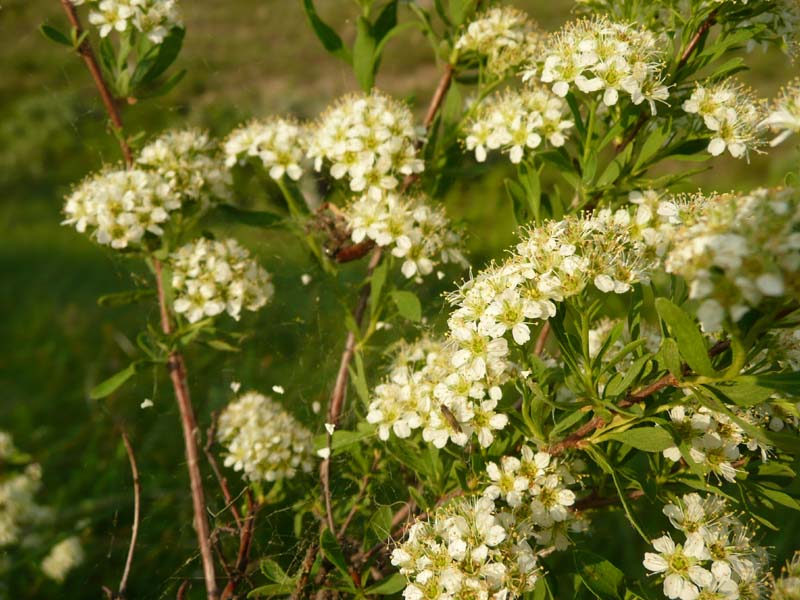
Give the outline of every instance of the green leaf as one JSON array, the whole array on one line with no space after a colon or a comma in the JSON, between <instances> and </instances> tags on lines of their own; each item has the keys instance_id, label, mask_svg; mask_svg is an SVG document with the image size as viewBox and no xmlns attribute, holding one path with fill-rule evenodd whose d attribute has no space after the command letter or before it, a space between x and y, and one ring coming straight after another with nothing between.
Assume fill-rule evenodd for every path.
<instances>
[{"instance_id":1,"label":"green leaf","mask_svg":"<svg viewBox=\"0 0 800 600\"><path fill-rule=\"evenodd\" d=\"M453 25L458 26L464 23L467 17L474 11L476 0L449 0L449 12Z\"/></svg>"},{"instance_id":2,"label":"green leaf","mask_svg":"<svg viewBox=\"0 0 800 600\"><path fill-rule=\"evenodd\" d=\"M325 556L345 577L347 581L351 581L345 558L337 540L331 531L327 528L322 531L320 538L320 546Z\"/></svg>"},{"instance_id":3,"label":"green leaf","mask_svg":"<svg viewBox=\"0 0 800 600\"><path fill-rule=\"evenodd\" d=\"M661 367L669 371L677 380L683 380L683 374L677 342L671 338L663 338L659 351L656 357Z\"/></svg>"},{"instance_id":4,"label":"green leaf","mask_svg":"<svg viewBox=\"0 0 800 600\"><path fill-rule=\"evenodd\" d=\"M223 340L219 339L213 339L202 342L204 343L213 349L219 351L236 353L241 351L241 349Z\"/></svg>"},{"instance_id":5,"label":"green leaf","mask_svg":"<svg viewBox=\"0 0 800 600\"><path fill-rule=\"evenodd\" d=\"M48 39L56 43L70 47L74 46L73 45L69 37L57 29L46 24L42 24L39 29L42 34Z\"/></svg>"},{"instance_id":6,"label":"green leaf","mask_svg":"<svg viewBox=\"0 0 800 600\"><path fill-rule=\"evenodd\" d=\"M97 303L99 306L108 307L122 306L140 302L147 299L155 297L156 294L154 290L143 289L139 290L133 290L108 294L102 296L98 298Z\"/></svg>"},{"instance_id":7,"label":"green leaf","mask_svg":"<svg viewBox=\"0 0 800 600\"><path fill-rule=\"evenodd\" d=\"M138 66L132 81L132 86L146 85L154 81L168 69L175 61L180 53L185 35L185 28L175 27L168 34L164 39L162 43L158 45L158 50L154 59L143 67L141 75L136 76L139 71Z\"/></svg>"},{"instance_id":8,"label":"green leaf","mask_svg":"<svg viewBox=\"0 0 800 600\"><path fill-rule=\"evenodd\" d=\"M260 563L260 569L262 573L268 580L279 584L288 585L293 582L293 578L288 575L277 562L269 558L263 558Z\"/></svg>"},{"instance_id":9,"label":"green leaf","mask_svg":"<svg viewBox=\"0 0 800 600\"><path fill-rule=\"evenodd\" d=\"M280 595L285 596L292 593L294 589L294 586L289 584L269 584L264 586L260 586L250 591L247 595L248 598L262 597L267 596L278 596Z\"/></svg>"},{"instance_id":10,"label":"green leaf","mask_svg":"<svg viewBox=\"0 0 800 600\"><path fill-rule=\"evenodd\" d=\"M267 211L252 211L244 210L229 204L220 204L213 210L223 219L237 223L254 227L266 228L283 227L286 225L285 219L279 214Z\"/></svg>"},{"instance_id":11,"label":"green leaf","mask_svg":"<svg viewBox=\"0 0 800 600\"><path fill-rule=\"evenodd\" d=\"M376 41L380 41L392 30L397 26L397 14L398 0L390 0L383 8L377 18L373 27L373 31Z\"/></svg>"},{"instance_id":12,"label":"green leaf","mask_svg":"<svg viewBox=\"0 0 800 600\"><path fill-rule=\"evenodd\" d=\"M524 225L530 220L531 216L528 211L526 190L517 182L510 179L505 179L504 182L507 193L512 203L513 212L517 225Z\"/></svg>"},{"instance_id":13,"label":"green leaf","mask_svg":"<svg viewBox=\"0 0 800 600\"><path fill-rule=\"evenodd\" d=\"M365 594L369 595L373 594L378 595L390 595L398 593L406 586L407 582L406 578L399 573L395 573L390 576L380 581L364 590Z\"/></svg>"},{"instance_id":14,"label":"green leaf","mask_svg":"<svg viewBox=\"0 0 800 600\"><path fill-rule=\"evenodd\" d=\"M596 182L596 188L602 188L608 186L615 182L621 173L624 162L620 156L611 161Z\"/></svg>"},{"instance_id":15,"label":"green leaf","mask_svg":"<svg viewBox=\"0 0 800 600\"><path fill-rule=\"evenodd\" d=\"M638 427L622 432L614 432L607 435L608 438L621 442L641 451L654 453L659 452L675 445L671 434L665 428L654 426L652 427Z\"/></svg>"},{"instance_id":16,"label":"green leaf","mask_svg":"<svg viewBox=\"0 0 800 600\"><path fill-rule=\"evenodd\" d=\"M606 559L591 552L579 550L574 552L574 560L581 580L590 592L602 600L610 599L621 600L621 591L623 586L624 576L623 572Z\"/></svg>"},{"instance_id":17,"label":"green leaf","mask_svg":"<svg viewBox=\"0 0 800 600\"><path fill-rule=\"evenodd\" d=\"M540 218L541 190L541 184L538 171L534 168L524 163L519 164L518 168L519 180L521 185L525 192L526 205L528 213L531 217L538 222Z\"/></svg>"},{"instance_id":18,"label":"green leaf","mask_svg":"<svg viewBox=\"0 0 800 600\"><path fill-rule=\"evenodd\" d=\"M388 267L386 262L382 262L373 272L370 282L370 312L371 316L374 316L378 308L382 291L386 280Z\"/></svg>"},{"instance_id":19,"label":"green leaf","mask_svg":"<svg viewBox=\"0 0 800 600\"><path fill-rule=\"evenodd\" d=\"M638 171L642 166L647 164L649 160L657 154L669 137L671 130L671 123L668 122L652 131L642 145L640 151L633 168L634 172Z\"/></svg>"},{"instance_id":20,"label":"green leaf","mask_svg":"<svg viewBox=\"0 0 800 600\"><path fill-rule=\"evenodd\" d=\"M393 290L391 295L397 307L399 314L405 318L412 321L419 322L422 317L422 310L420 301L416 295L412 292L403 290Z\"/></svg>"},{"instance_id":21,"label":"green leaf","mask_svg":"<svg viewBox=\"0 0 800 600\"><path fill-rule=\"evenodd\" d=\"M344 45L340 37L333 28L332 28L320 18L315 8L313 0L303 0L303 4L304 10L311 26L326 51L349 64L353 61L349 51Z\"/></svg>"},{"instance_id":22,"label":"green leaf","mask_svg":"<svg viewBox=\"0 0 800 600\"><path fill-rule=\"evenodd\" d=\"M171 76L161 85L151 91L144 93L139 93L138 97L142 99L156 98L164 96L170 92L185 76L187 72L187 69L182 69Z\"/></svg>"},{"instance_id":23,"label":"green leaf","mask_svg":"<svg viewBox=\"0 0 800 600\"><path fill-rule=\"evenodd\" d=\"M686 312L666 298L658 298L655 302L657 310L660 316L667 324L677 342L681 355L693 371L707 377L716 377L717 374L712 365L709 357L704 339L695 323Z\"/></svg>"},{"instance_id":24,"label":"green leaf","mask_svg":"<svg viewBox=\"0 0 800 600\"><path fill-rule=\"evenodd\" d=\"M391 525L394 513L390 507L385 505L378 508L369 518L369 527L373 532L377 540L382 541L388 540L392 535Z\"/></svg>"},{"instance_id":25,"label":"green leaf","mask_svg":"<svg viewBox=\"0 0 800 600\"><path fill-rule=\"evenodd\" d=\"M756 405L766 401L773 394L773 390L767 387L761 387L740 377L730 382L723 382L713 387L739 406L746 407Z\"/></svg>"},{"instance_id":26,"label":"green leaf","mask_svg":"<svg viewBox=\"0 0 800 600\"><path fill-rule=\"evenodd\" d=\"M89 395L92 400L98 400L108 396L121 386L129 379L135 375L139 366L142 361L137 361L132 363L125 368L113 375L96 386L91 390Z\"/></svg>"},{"instance_id":27,"label":"green leaf","mask_svg":"<svg viewBox=\"0 0 800 600\"><path fill-rule=\"evenodd\" d=\"M369 92L372 88L374 84L375 48L377 43L373 33L371 24L365 17L359 17L357 24L357 33L353 48L353 65L354 73L359 84L364 92Z\"/></svg>"},{"instance_id":28,"label":"green leaf","mask_svg":"<svg viewBox=\"0 0 800 600\"><path fill-rule=\"evenodd\" d=\"M754 484L753 486L758 492L761 495L772 501L792 509L796 511L800 511L800 503L791 496L782 491L765 486L764 485Z\"/></svg>"},{"instance_id":29,"label":"green leaf","mask_svg":"<svg viewBox=\"0 0 800 600\"><path fill-rule=\"evenodd\" d=\"M800 395L800 371L795 372L746 376L741 376L734 380L747 384L796 396Z\"/></svg>"}]
</instances>

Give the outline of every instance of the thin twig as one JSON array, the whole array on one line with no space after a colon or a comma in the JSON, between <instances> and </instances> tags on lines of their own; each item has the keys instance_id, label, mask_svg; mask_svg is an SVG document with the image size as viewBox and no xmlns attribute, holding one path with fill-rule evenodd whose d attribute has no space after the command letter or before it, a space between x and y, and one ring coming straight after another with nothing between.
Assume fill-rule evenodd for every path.
<instances>
[{"instance_id":1,"label":"thin twig","mask_svg":"<svg viewBox=\"0 0 800 600\"><path fill-rule=\"evenodd\" d=\"M535 344L534 351L535 356L541 356L544 350L551 327L549 321L545 321L545 322L540 331Z\"/></svg>"},{"instance_id":2,"label":"thin twig","mask_svg":"<svg viewBox=\"0 0 800 600\"><path fill-rule=\"evenodd\" d=\"M215 441L217 422L217 414L212 412L211 423L207 429L206 438L206 442L204 446L204 452L221 489L226 504L226 508L230 509L240 534L242 530L241 517L234 498L230 492L227 481L220 468L212 451L212 447Z\"/></svg>"},{"instance_id":3,"label":"thin twig","mask_svg":"<svg viewBox=\"0 0 800 600\"><path fill-rule=\"evenodd\" d=\"M176 596L176 600L184 600L185 595L191 585L189 580L184 580L178 589Z\"/></svg>"},{"instance_id":4,"label":"thin twig","mask_svg":"<svg viewBox=\"0 0 800 600\"><path fill-rule=\"evenodd\" d=\"M237 586L245 575L250 553L255 525L255 519L258 506L254 498L252 491L248 488L247 492L248 508L248 512L243 520L237 557L232 574L221 595L221 600L227 600L233 597Z\"/></svg>"},{"instance_id":5,"label":"thin twig","mask_svg":"<svg viewBox=\"0 0 800 600\"><path fill-rule=\"evenodd\" d=\"M116 129L116 134L126 165L130 166L133 162L131 150L127 142L122 135L122 123L119 111L97 61L90 42L87 35L77 49L91 74L111 122ZM75 8L71 0L59 0L75 32L76 39L80 38L84 32Z\"/></svg>"},{"instance_id":6,"label":"thin twig","mask_svg":"<svg viewBox=\"0 0 800 600\"><path fill-rule=\"evenodd\" d=\"M185 363L180 353L173 351L168 358L168 368L180 412L194 512L194 523L197 535L206 586L207 596L210 600L216 600L219 596L216 580L204 492L199 464L199 458L197 438L198 428L186 381L187 377ZM153 259L160 313L162 330L165 335L171 334L172 330L166 301L161 262L157 259Z\"/></svg>"},{"instance_id":7,"label":"thin twig","mask_svg":"<svg viewBox=\"0 0 800 600\"><path fill-rule=\"evenodd\" d=\"M133 448L126 432L121 429L121 435L126 452L129 460L132 476L134 495L134 514L129 547L124 569L119 586L118 596L124 599L127 588L127 584L130 574L139 530L140 518L141 489L138 468Z\"/></svg>"}]
</instances>

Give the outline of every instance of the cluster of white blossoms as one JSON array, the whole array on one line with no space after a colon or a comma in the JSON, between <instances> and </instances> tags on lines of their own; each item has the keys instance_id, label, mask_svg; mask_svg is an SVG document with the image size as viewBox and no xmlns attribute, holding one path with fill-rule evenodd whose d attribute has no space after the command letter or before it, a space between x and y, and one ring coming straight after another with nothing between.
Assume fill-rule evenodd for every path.
<instances>
[{"instance_id":1,"label":"cluster of white blossoms","mask_svg":"<svg viewBox=\"0 0 800 600\"><path fill-rule=\"evenodd\" d=\"M699 301L697 315L706 333L718 331L726 320L737 322L751 309L758 308L764 301L798 297L800 293L800 191L793 188L761 189L745 194L729 194L694 201L704 207L674 231L672 247L665 264L667 272L683 276L690 284L690 298Z\"/></svg>"},{"instance_id":2,"label":"cluster of white blossoms","mask_svg":"<svg viewBox=\"0 0 800 600\"><path fill-rule=\"evenodd\" d=\"M139 244L147 233L157 236L163 235L163 225L169 220L171 212L181 208L180 199L175 196L157 174L139 169L124 170L106 170L91 176L78 185L68 197L63 210L66 218L61 224L72 225L79 233L89 233L94 240L103 245L108 245L115 249L123 249Z\"/></svg>"},{"instance_id":3,"label":"cluster of white blossoms","mask_svg":"<svg viewBox=\"0 0 800 600\"><path fill-rule=\"evenodd\" d=\"M461 251L462 240L458 232L454 231L443 207L434 207L419 196L405 196L389 192L381 196L363 195L344 208L344 214L351 232L351 238L356 244L368 239L383 247L392 247L391 254L403 261L401 270L405 277L418 279L431 273L439 263L456 263L465 268L468 264Z\"/></svg>"},{"instance_id":4,"label":"cluster of white blossoms","mask_svg":"<svg viewBox=\"0 0 800 600\"><path fill-rule=\"evenodd\" d=\"M670 427L679 438L679 442L687 445L689 457L701 469L708 473L712 473L732 483L736 480L737 471L733 463L739 460L741 456L740 446L745 445L748 450L755 451L761 447L758 441L748 436L742 428L728 416L699 405L691 396L687 396L680 405L669 409ZM678 445L663 450L663 456L676 463L683 458ZM741 411L738 416L744 420L752 422L757 419L755 411L751 410L747 412ZM767 448L761 448L765 460Z\"/></svg>"},{"instance_id":5,"label":"cluster of white blossoms","mask_svg":"<svg viewBox=\"0 0 800 600\"><path fill-rule=\"evenodd\" d=\"M69 572L84 562L84 552L80 541L77 537L73 536L63 540L55 545L41 563L41 567L44 574L48 577L60 583L64 581Z\"/></svg>"},{"instance_id":6,"label":"cluster of white blossoms","mask_svg":"<svg viewBox=\"0 0 800 600\"><path fill-rule=\"evenodd\" d=\"M765 577L768 564L768 555L766 549L755 544L752 531L727 506L722 497L710 495L704 498L696 493L690 493L665 506L663 511L676 533L668 533L652 541L654 552L646 552L643 563L646 569L663 578L663 593L667 598L685 600L707 599L734 600L741 598L764 598L766 594ZM683 538L676 544L673 535L679 535Z\"/></svg>"},{"instance_id":7,"label":"cluster of white blossoms","mask_svg":"<svg viewBox=\"0 0 800 600\"><path fill-rule=\"evenodd\" d=\"M5 464L14 464L19 453L15 447L10 434L0 431L0 501L0 549L18 543L25 537L27 528L38 525L49 519L52 514L50 510L37 504L34 497L41 487L41 467L35 463L30 463L18 470L7 469Z\"/></svg>"},{"instance_id":8,"label":"cluster of white blossoms","mask_svg":"<svg viewBox=\"0 0 800 600\"><path fill-rule=\"evenodd\" d=\"M265 305L273 296L274 290L270 275L251 256L249 251L232 238L220 241L201 238L185 245L169 256L172 269L172 285L175 291L174 309L177 313L185 315L189 322L194 323L205 317L213 317L225 312L238 321L242 310L256 311Z\"/></svg>"},{"instance_id":9,"label":"cluster of white blossoms","mask_svg":"<svg viewBox=\"0 0 800 600\"><path fill-rule=\"evenodd\" d=\"M539 78L543 83L552 84L553 93L563 98L571 89L590 94L602 92L603 103L607 106L617 105L621 93L628 94L633 104L638 105L645 101L649 102L652 113L656 111L655 101L666 101L669 89L663 83L663 44L656 35L644 28L629 24L614 22L604 17L599 17L592 19L581 19L567 25L548 40L542 53L544 59L540 69L534 63L524 78L530 78L538 74Z\"/></svg>"},{"instance_id":10,"label":"cluster of white blossoms","mask_svg":"<svg viewBox=\"0 0 800 600\"><path fill-rule=\"evenodd\" d=\"M230 175L222 163L217 144L211 140L206 132L195 129L167 131L142 149L136 161L139 167L157 174L161 182L167 186L170 195L181 204L191 201L197 202L203 209L216 200L225 198L229 195Z\"/></svg>"},{"instance_id":11,"label":"cluster of white blossoms","mask_svg":"<svg viewBox=\"0 0 800 600\"><path fill-rule=\"evenodd\" d=\"M761 126L770 128L773 132L779 134L769 144L774 147L786 140L789 136L795 133L800 133L800 78L788 86L782 89L777 99L771 104L767 117L761 122Z\"/></svg>"},{"instance_id":12,"label":"cluster of white blossoms","mask_svg":"<svg viewBox=\"0 0 800 600\"><path fill-rule=\"evenodd\" d=\"M517 535L530 539L534 538L539 546L551 546L560 551L566 549L570 543L569 534L570 526L576 521L571 508L575 502L575 493L568 487L576 483L576 479L563 462L546 452L535 452L528 446L522 446L520 459L515 456L503 456L498 464L490 461L487 465L487 474L491 483L483 492L484 497L497 501L504 501L512 515Z\"/></svg>"},{"instance_id":13,"label":"cluster of white blossoms","mask_svg":"<svg viewBox=\"0 0 800 600\"><path fill-rule=\"evenodd\" d=\"M292 120L275 117L264 121L254 120L236 129L228 135L223 145L226 164L229 168L248 159L257 159L272 179L279 180L285 175L296 181L302 177L303 173L302 163L305 156L306 133L303 126Z\"/></svg>"},{"instance_id":14,"label":"cluster of white blossoms","mask_svg":"<svg viewBox=\"0 0 800 600\"><path fill-rule=\"evenodd\" d=\"M750 150L757 150L762 144L760 125L764 118L763 107L751 89L733 80L729 79L709 86L697 84L689 99L683 103L683 110L687 113L701 117L705 126L711 133L711 140L708 146L708 152L714 156L719 156L727 150L734 158L748 157Z\"/></svg>"},{"instance_id":15,"label":"cluster of white blossoms","mask_svg":"<svg viewBox=\"0 0 800 600\"><path fill-rule=\"evenodd\" d=\"M423 337L415 343L402 345L396 357L387 380L375 388L368 410L367 421L378 426L379 439L387 440L392 433L399 438L409 438L415 430L422 430L422 439L441 449L450 441L462 447L475 435L481 447L488 447L494 440L494 432L502 429L508 424L508 417L495 411L502 394L499 386L504 380L501 373L489 388L484 382L467 380L462 374L453 371L452 363L455 347L442 341Z\"/></svg>"},{"instance_id":16,"label":"cluster of white blossoms","mask_svg":"<svg viewBox=\"0 0 800 600\"><path fill-rule=\"evenodd\" d=\"M484 61L487 72L498 77L530 60L539 44L540 36L535 27L524 12L510 7L494 7L476 17L466 28L455 43L454 49L458 59L468 58L472 53Z\"/></svg>"},{"instance_id":17,"label":"cluster of white blossoms","mask_svg":"<svg viewBox=\"0 0 800 600\"><path fill-rule=\"evenodd\" d=\"M182 27L182 24L176 0L71 0L75 6L86 4L90 6L89 22L98 29L101 37L107 37L113 30L122 33L132 28L147 36L154 43L159 45L173 28Z\"/></svg>"},{"instance_id":18,"label":"cluster of white blossoms","mask_svg":"<svg viewBox=\"0 0 800 600\"><path fill-rule=\"evenodd\" d=\"M486 600L505 600L518 597L532 590L540 573L536 556L528 542L517 531L510 513L497 511L493 502L488 498L469 498L459 497L436 509L428 520L415 523L409 530L408 539L393 550L391 561L408 580L403 596L407 600L450 600L479 598Z\"/></svg>"},{"instance_id":19,"label":"cluster of white blossoms","mask_svg":"<svg viewBox=\"0 0 800 600\"><path fill-rule=\"evenodd\" d=\"M315 170L320 171L325 165L334 179L345 179L352 192L365 192L375 198L398 186L403 177L424 171L424 163L417 155L417 144L419 137L414 125L413 115L405 104L377 91L365 95L349 95L339 100L324 113L309 133L308 156L314 160Z\"/></svg>"},{"instance_id":20,"label":"cluster of white blossoms","mask_svg":"<svg viewBox=\"0 0 800 600\"><path fill-rule=\"evenodd\" d=\"M253 482L262 481L272 482L281 479L294 477L298 471L310 472L313 466L313 438L311 432L273 400L259 393L247 392L229 404L220 415L218 422L217 439L226 449L224 465L243 472L244 477Z\"/></svg>"},{"instance_id":21,"label":"cluster of white blossoms","mask_svg":"<svg viewBox=\"0 0 800 600\"><path fill-rule=\"evenodd\" d=\"M520 163L526 151L538 148L545 139L552 147L562 147L566 141L568 130L574 126L573 122L566 118L567 108L566 101L542 87L535 87L531 85L519 90L510 90L496 95L481 103L475 115L466 125L465 142L467 150L475 152L476 160L481 163L487 158L487 150L500 149L509 155L511 162L515 164Z\"/></svg>"},{"instance_id":22,"label":"cluster of white blossoms","mask_svg":"<svg viewBox=\"0 0 800 600\"><path fill-rule=\"evenodd\" d=\"M797 600L800 596L800 551L796 551L791 561L788 562L782 570L780 577L774 579L771 600Z\"/></svg>"}]
</instances>

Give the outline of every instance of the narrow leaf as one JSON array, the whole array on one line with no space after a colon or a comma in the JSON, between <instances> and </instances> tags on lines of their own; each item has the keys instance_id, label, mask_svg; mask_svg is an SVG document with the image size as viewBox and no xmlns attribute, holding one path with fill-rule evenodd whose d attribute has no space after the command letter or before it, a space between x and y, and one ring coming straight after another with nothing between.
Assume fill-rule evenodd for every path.
<instances>
[{"instance_id":1,"label":"narrow leaf","mask_svg":"<svg viewBox=\"0 0 800 600\"><path fill-rule=\"evenodd\" d=\"M391 295L401 316L409 320L417 322L421 320L422 314L421 304L419 299L413 292L401 290L391 291Z\"/></svg>"},{"instance_id":2,"label":"narrow leaf","mask_svg":"<svg viewBox=\"0 0 800 600\"><path fill-rule=\"evenodd\" d=\"M676 340L681 354L691 369L698 374L715 378L716 374L708 355L705 341L694 321L679 307L666 298L657 298L655 304L659 315L667 324Z\"/></svg>"}]
</instances>

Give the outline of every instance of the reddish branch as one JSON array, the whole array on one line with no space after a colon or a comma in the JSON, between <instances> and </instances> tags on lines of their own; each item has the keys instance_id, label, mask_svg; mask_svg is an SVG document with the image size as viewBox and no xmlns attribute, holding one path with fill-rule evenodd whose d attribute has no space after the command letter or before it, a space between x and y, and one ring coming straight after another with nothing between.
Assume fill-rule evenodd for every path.
<instances>
[{"instance_id":1,"label":"reddish branch","mask_svg":"<svg viewBox=\"0 0 800 600\"><path fill-rule=\"evenodd\" d=\"M130 147L122 135L122 121L114 99L105 81L87 35L76 49L83 59L94 81L108 115L115 129L120 147L127 165L131 165L133 161ZM76 39L80 39L84 32L74 6L70 0L59 0L75 33Z\"/></svg>"},{"instance_id":2,"label":"reddish branch","mask_svg":"<svg viewBox=\"0 0 800 600\"><path fill-rule=\"evenodd\" d=\"M180 412L194 513L194 524L197 534L207 593L209 600L216 600L219 596L216 580L204 492L199 464L199 455L197 439L199 432L187 384L187 375L185 363L182 355L175 350L169 354L167 365ZM166 300L161 263L158 259L153 259L162 330L165 335L173 333Z\"/></svg>"},{"instance_id":3,"label":"reddish branch","mask_svg":"<svg viewBox=\"0 0 800 600\"><path fill-rule=\"evenodd\" d=\"M349 375L349 367L355 353L356 343L356 332L349 330L345 343L327 414L329 424L337 425L343 409ZM453 66L447 64L429 105L423 124L426 129L430 128L452 82ZM331 532L337 532L334 518L330 486L330 455L320 464L320 475L326 512L326 523ZM308 581L310 572L316 559L318 548L317 544L313 543L308 549L300 570L296 587L292 595L293 600L301 598ZM368 282L363 286L353 315L356 326L360 327L370 295L370 286ZM367 278L369 278L381 260L382 252L379 247L374 249L373 254L367 269ZM419 176L415 174L406 177L401 187L401 191L407 190ZM326 445L330 454L332 435L328 433Z\"/></svg>"}]
</instances>

